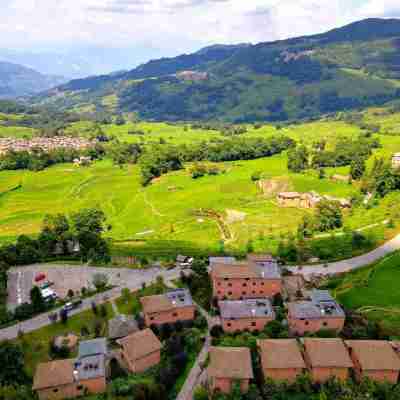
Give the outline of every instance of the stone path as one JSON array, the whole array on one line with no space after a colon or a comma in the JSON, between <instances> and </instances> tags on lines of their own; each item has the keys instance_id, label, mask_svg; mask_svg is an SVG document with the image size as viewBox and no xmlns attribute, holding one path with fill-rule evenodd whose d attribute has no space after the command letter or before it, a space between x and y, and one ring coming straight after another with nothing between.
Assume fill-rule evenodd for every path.
<instances>
[{"instance_id":1,"label":"stone path","mask_svg":"<svg viewBox=\"0 0 400 400\"><path fill-rule=\"evenodd\" d=\"M296 266L285 267L290 271L297 274L302 274L306 279L310 279L314 275L322 275L327 276L345 272L360 268L373 263L393 252L400 249L400 235L397 236L383 245L370 252L357 257L327 264Z\"/></svg>"}]
</instances>

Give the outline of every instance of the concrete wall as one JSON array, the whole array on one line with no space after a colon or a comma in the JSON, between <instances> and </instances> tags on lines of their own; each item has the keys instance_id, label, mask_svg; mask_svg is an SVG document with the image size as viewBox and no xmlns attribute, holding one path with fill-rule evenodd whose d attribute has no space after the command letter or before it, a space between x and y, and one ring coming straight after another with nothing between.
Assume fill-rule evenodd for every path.
<instances>
[{"instance_id":1,"label":"concrete wall","mask_svg":"<svg viewBox=\"0 0 400 400\"><path fill-rule=\"evenodd\" d=\"M145 322L147 327L149 327L153 324L157 325L161 325L167 323L172 323L176 322L180 320L181 321L194 320L195 316L196 306L188 306L162 312L154 313L145 313Z\"/></svg>"},{"instance_id":2,"label":"concrete wall","mask_svg":"<svg viewBox=\"0 0 400 400\"><path fill-rule=\"evenodd\" d=\"M219 278L213 277L213 297L219 300L227 299L231 300L235 300L257 298L263 298L272 297L282 291L282 283L281 279L266 279L260 278L240 279Z\"/></svg>"},{"instance_id":3,"label":"concrete wall","mask_svg":"<svg viewBox=\"0 0 400 400\"><path fill-rule=\"evenodd\" d=\"M302 320L293 318L289 313L288 317L289 325L289 330L291 334L302 336L307 332L312 333L318 332L320 330L333 330L339 333L343 329L345 318L322 318L310 320Z\"/></svg>"},{"instance_id":4,"label":"concrete wall","mask_svg":"<svg viewBox=\"0 0 400 400\"><path fill-rule=\"evenodd\" d=\"M242 318L233 320L229 319L221 319L224 332L231 333L238 331L245 331L243 330L256 331L254 330L262 331L266 325L274 319L272 316L270 317L246 318Z\"/></svg>"},{"instance_id":5,"label":"concrete wall","mask_svg":"<svg viewBox=\"0 0 400 400\"><path fill-rule=\"evenodd\" d=\"M263 374L265 379L268 378L278 381L283 381L294 382L298 376L302 374L304 369L298 368L277 369L263 368Z\"/></svg>"}]
</instances>

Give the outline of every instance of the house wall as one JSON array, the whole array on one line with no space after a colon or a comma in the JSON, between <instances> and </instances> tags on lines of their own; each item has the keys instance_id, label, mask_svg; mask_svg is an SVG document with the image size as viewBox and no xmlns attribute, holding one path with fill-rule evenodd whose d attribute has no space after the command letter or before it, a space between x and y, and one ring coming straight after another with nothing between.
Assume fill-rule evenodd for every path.
<instances>
[{"instance_id":1,"label":"house wall","mask_svg":"<svg viewBox=\"0 0 400 400\"><path fill-rule=\"evenodd\" d=\"M235 381L229 378L212 378L210 382L212 391L219 391L223 393L229 394L231 392L234 382L237 382L237 380ZM240 380L240 384L241 392L245 394L248 390L249 386L249 380L245 379L246 380Z\"/></svg>"},{"instance_id":2,"label":"house wall","mask_svg":"<svg viewBox=\"0 0 400 400\"><path fill-rule=\"evenodd\" d=\"M278 204L283 207L294 207L298 208L300 205L301 201L300 196L295 198L287 198L278 196Z\"/></svg>"},{"instance_id":3,"label":"house wall","mask_svg":"<svg viewBox=\"0 0 400 400\"><path fill-rule=\"evenodd\" d=\"M190 306L186 307L182 307L171 310L155 313L148 313L144 314L146 326L149 327L153 324L158 325L180 321L194 320L195 316L196 306Z\"/></svg>"},{"instance_id":4,"label":"house wall","mask_svg":"<svg viewBox=\"0 0 400 400\"><path fill-rule=\"evenodd\" d=\"M39 390L37 392L38 396L40 400L58 400L77 397L81 396L85 393L85 389L90 393L96 394L100 393L104 393L106 390L106 381L104 377L99 377L99 378L75 382L71 384L67 385ZM81 390L78 388L82 386Z\"/></svg>"},{"instance_id":5,"label":"house wall","mask_svg":"<svg viewBox=\"0 0 400 400\"><path fill-rule=\"evenodd\" d=\"M328 318L322 318L310 320L305 320L293 318L290 314L288 315L289 329L290 333L296 335L303 336L306 332L313 333L317 332L320 330L333 330L338 333L344 328L345 317L335 318L330 317Z\"/></svg>"},{"instance_id":6,"label":"house wall","mask_svg":"<svg viewBox=\"0 0 400 400\"><path fill-rule=\"evenodd\" d=\"M156 351L139 359L135 360L130 360L127 356L125 352L121 352L121 356L126 362L131 373L138 373L143 372L152 367L159 364L160 362L161 357L161 353L160 351Z\"/></svg>"},{"instance_id":7,"label":"house wall","mask_svg":"<svg viewBox=\"0 0 400 400\"><path fill-rule=\"evenodd\" d=\"M299 368L289 368L285 369L281 368L279 369L263 368L263 370L264 378L268 378L272 379L276 381L284 381L293 382L296 380L297 376L301 375L303 373L303 369Z\"/></svg>"},{"instance_id":8,"label":"house wall","mask_svg":"<svg viewBox=\"0 0 400 400\"><path fill-rule=\"evenodd\" d=\"M318 383L323 383L330 379L330 378L334 377L341 381L344 381L348 379L349 375L349 370L348 368L322 367L317 367L315 368L311 368L310 373L311 371L311 377L313 382Z\"/></svg>"},{"instance_id":9,"label":"house wall","mask_svg":"<svg viewBox=\"0 0 400 400\"><path fill-rule=\"evenodd\" d=\"M269 316L271 317L244 318L236 319L222 319L222 325L224 332L231 333L238 331L243 331L245 330L254 331L256 330L261 331L264 329L265 325L272 321L275 317Z\"/></svg>"},{"instance_id":10,"label":"house wall","mask_svg":"<svg viewBox=\"0 0 400 400\"><path fill-rule=\"evenodd\" d=\"M257 298L261 298L272 297L282 291L282 283L281 279L245 278L238 279L224 278L219 278L213 277L213 296L219 300L227 299L234 300Z\"/></svg>"},{"instance_id":11,"label":"house wall","mask_svg":"<svg viewBox=\"0 0 400 400\"><path fill-rule=\"evenodd\" d=\"M350 355L354 365L354 371L355 377L357 381L361 381L363 378L367 377L372 380L380 382L384 382L386 381L393 384L397 383L399 376L399 371L391 370L378 370L380 369L372 370L362 370L359 362L354 352L350 350ZM379 365L376 366L379 367Z\"/></svg>"}]
</instances>

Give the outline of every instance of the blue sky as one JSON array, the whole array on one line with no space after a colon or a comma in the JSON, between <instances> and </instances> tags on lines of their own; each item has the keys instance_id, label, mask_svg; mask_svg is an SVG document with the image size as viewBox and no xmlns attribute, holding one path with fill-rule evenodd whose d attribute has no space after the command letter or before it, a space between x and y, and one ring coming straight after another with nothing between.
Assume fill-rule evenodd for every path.
<instances>
[{"instance_id":1,"label":"blue sky","mask_svg":"<svg viewBox=\"0 0 400 400\"><path fill-rule=\"evenodd\" d=\"M161 55L170 56L199 49L204 46L216 43L260 42L320 32L367 17L400 17L400 0L394 0L1 0L0 48L36 51L48 50L61 52L73 49L92 47L130 49L139 61Z\"/></svg>"}]
</instances>

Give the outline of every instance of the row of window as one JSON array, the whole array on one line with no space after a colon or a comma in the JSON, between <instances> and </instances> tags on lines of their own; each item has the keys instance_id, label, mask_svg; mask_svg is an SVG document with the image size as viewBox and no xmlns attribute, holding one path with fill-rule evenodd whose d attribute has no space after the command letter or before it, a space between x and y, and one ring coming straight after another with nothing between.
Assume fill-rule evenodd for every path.
<instances>
[{"instance_id":1,"label":"row of window","mask_svg":"<svg viewBox=\"0 0 400 400\"><path fill-rule=\"evenodd\" d=\"M254 327L256 327L256 325L257 327L256 322L251 322L251 326ZM232 323L228 322L227 325L229 327L233 326L232 325Z\"/></svg>"},{"instance_id":2,"label":"row of window","mask_svg":"<svg viewBox=\"0 0 400 400\"><path fill-rule=\"evenodd\" d=\"M178 317L178 312L177 314L176 312L171 315L174 317ZM150 319L152 322L155 318L156 317L150 317Z\"/></svg>"},{"instance_id":3,"label":"row of window","mask_svg":"<svg viewBox=\"0 0 400 400\"><path fill-rule=\"evenodd\" d=\"M253 284L251 285L256 286L257 284L257 282L255 281L251 283ZM265 285L265 282L261 281L263 282L260 282L260 285L263 286ZM232 287L233 285L232 283L228 283L228 287ZM247 287L247 283L243 283L242 285L243 287ZM219 282L218 281L217 286L221 286L222 284L223 283Z\"/></svg>"},{"instance_id":4,"label":"row of window","mask_svg":"<svg viewBox=\"0 0 400 400\"><path fill-rule=\"evenodd\" d=\"M251 293L249 293L245 291L243 291L242 294L244 296L246 296L250 294ZM219 295L223 295L226 293L219 291L217 291L217 294ZM258 294L262 295L265 295L265 292L260 290ZM233 295L233 293L234 292L230 291L226 294L229 296ZM257 292L253 290L252 293L254 296L255 294L256 296Z\"/></svg>"}]
</instances>

